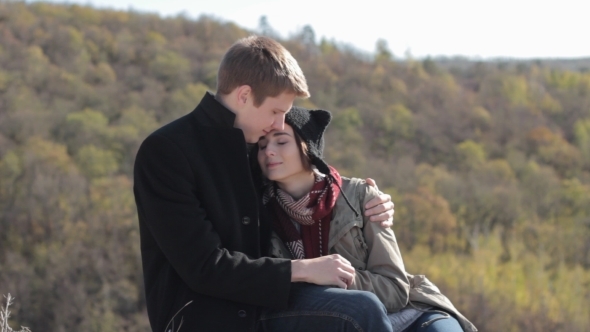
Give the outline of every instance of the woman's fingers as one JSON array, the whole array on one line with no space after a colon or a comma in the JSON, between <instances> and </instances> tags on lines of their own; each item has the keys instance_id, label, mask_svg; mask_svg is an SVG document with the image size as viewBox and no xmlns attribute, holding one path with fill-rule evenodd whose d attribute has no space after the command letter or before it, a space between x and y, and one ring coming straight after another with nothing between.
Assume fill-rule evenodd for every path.
<instances>
[{"instance_id":1,"label":"woman's fingers","mask_svg":"<svg viewBox=\"0 0 590 332\"><path fill-rule=\"evenodd\" d=\"M337 279L335 280L338 287L342 288L347 289L351 286L354 281L355 274L355 270L351 263L343 257L337 254L331 255L334 260L338 262L338 266L336 272Z\"/></svg>"},{"instance_id":2,"label":"woman's fingers","mask_svg":"<svg viewBox=\"0 0 590 332\"><path fill-rule=\"evenodd\" d=\"M347 287L346 288L350 287L354 282L355 274L354 276L354 271L351 273L347 271L342 270L341 274L339 278L345 283Z\"/></svg>"},{"instance_id":3,"label":"woman's fingers","mask_svg":"<svg viewBox=\"0 0 590 332\"><path fill-rule=\"evenodd\" d=\"M335 282L335 285L338 287L343 289L347 289L348 288L346 280L342 278L337 278Z\"/></svg>"}]
</instances>

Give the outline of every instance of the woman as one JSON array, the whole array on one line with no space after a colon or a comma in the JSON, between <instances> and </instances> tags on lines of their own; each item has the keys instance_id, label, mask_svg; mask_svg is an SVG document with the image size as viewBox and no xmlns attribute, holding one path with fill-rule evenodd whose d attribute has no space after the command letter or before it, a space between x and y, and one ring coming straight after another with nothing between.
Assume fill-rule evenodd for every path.
<instances>
[{"instance_id":1,"label":"woman","mask_svg":"<svg viewBox=\"0 0 590 332\"><path fill-rule=\"evenodd\" d=\"M263 203L272 221L273 235L270 252L272 256L296 259L307 259L333 254L339 254L349 261L355 268L354 280L342 280L350 289L372 291L386 307L394 331L478 331L427 278L419 275L415 276L406 272L393 231L375 225L363 217L365 203L378 194L376 190L366 184L363 180L342 178L334 168L326 164L322 159L323 145L323 134L331 119L330 113L322 110L311 111L295 107L287 115L284 130L270 132L258 142L257 160L263 174L269 181L264 192Z\"/></svg>"}]
</instances>

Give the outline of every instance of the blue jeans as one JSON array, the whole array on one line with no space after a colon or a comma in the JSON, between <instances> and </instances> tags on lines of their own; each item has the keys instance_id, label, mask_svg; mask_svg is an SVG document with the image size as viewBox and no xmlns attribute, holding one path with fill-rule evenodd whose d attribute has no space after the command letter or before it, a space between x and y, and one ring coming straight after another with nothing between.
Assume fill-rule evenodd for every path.
<instances>
[{"instance_id":1,"label":"blue jeans","mask_svg":"<svg viewBox=\"0 0 590 332\"><path fill-rule=\"evenodd\" d=\"M385 307L374 294L369 292L327 287L304 283L293 283L290 291L288 309L280 310L264 309L261 313L258 323L258 331L263 332L315 331L330 332L379 332L383 331L392 332L392 328Z\"/></svg>"},{"instance_id":2,"label":"blue jeans","mask_svg":"<svg viewBox=\"0 0 590 332\"><path fill-rule=\"evenodd\" d=\"M426 322L441 317L445 317L439 313L426 312L419 317L411 326L407 328L404 332L462 332L463 330L458 322L455 318L451 316L447 318L434 321L430 325L423 327L421 325Z\"/></svg>"}]
</instances>

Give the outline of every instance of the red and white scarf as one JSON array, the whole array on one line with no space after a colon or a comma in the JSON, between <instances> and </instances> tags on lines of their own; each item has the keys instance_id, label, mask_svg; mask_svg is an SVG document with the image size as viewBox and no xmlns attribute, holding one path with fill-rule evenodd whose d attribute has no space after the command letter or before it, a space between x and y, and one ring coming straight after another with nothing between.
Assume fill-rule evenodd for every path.
<instances>
[{"instance_id":1,"label":"red and white scarf","mask_svg":"<svg viewBox=\"0 0 590 332\"><path fill-rule=\"evenodd\" d=\"M274 182L269 185L262 200L269 211L272 220L272 228L284 243L295 259L313 258L328 255L328 245L330 224L332 217L332 211L339 195L342 180L337 170L330 166L330 175L324 175L315 171L315 182L310 192L298 200L293 199L289 194L279 188ZM292 222L297 222L300 226L300 232Z\"/></svg>"}]
</instances>

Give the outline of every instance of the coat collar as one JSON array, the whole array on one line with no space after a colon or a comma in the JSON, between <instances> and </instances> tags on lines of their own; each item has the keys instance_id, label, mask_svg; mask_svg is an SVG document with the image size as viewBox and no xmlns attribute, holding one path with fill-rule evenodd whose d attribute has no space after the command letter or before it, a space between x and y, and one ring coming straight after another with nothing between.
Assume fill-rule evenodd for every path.
<instances>
[{"instance_id":1,"label":"coat collar","mask_svg":"<svg viewBox=\"0 0 590 332\"><path fill-rule=\"evenodd\" d=\"M207 91L206 93L197 107L193 112L200 124L201 124L213 127L230 128L234 128L234 126L236 115L217 100L213 94Z\"/></svg>"}]
</instances>

